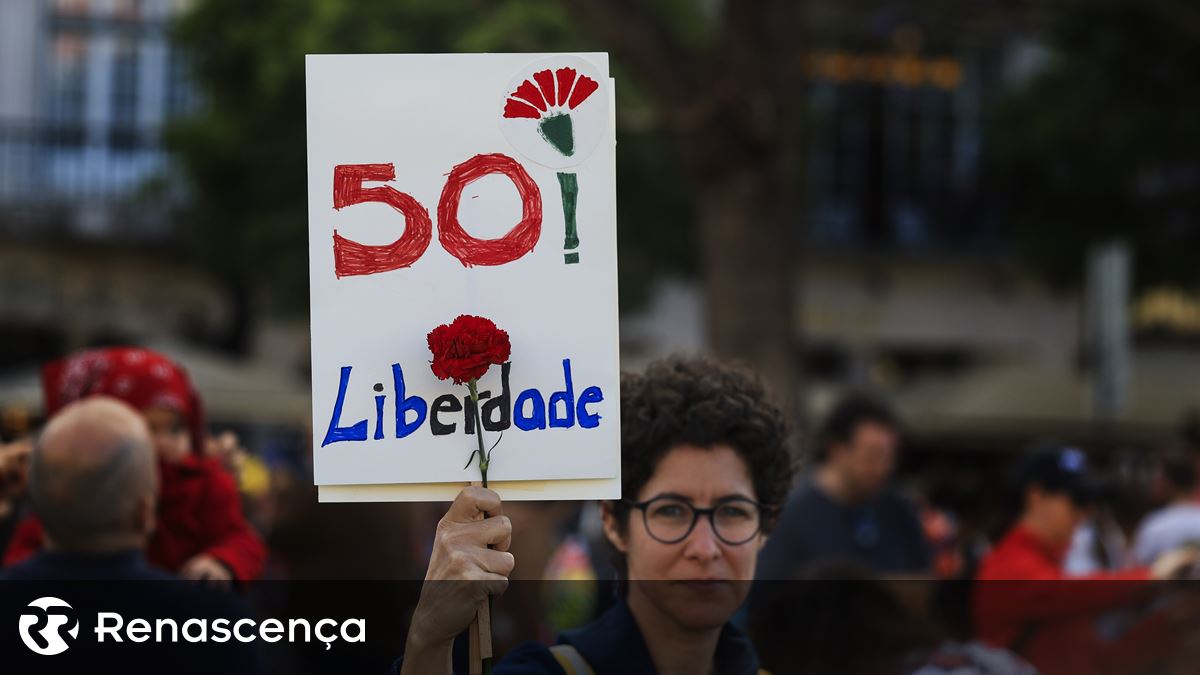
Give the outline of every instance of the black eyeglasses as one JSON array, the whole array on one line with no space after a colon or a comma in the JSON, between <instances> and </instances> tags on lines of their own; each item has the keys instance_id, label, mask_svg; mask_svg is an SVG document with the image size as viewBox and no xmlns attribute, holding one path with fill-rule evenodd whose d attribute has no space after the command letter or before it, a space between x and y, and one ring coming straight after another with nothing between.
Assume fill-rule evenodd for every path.
<instances>
[{"instance_id":1,"label":"black eyeglasses","mask_svg":"<svg viewBox=\"0 0 1200 675\"><path fill-rule=\"evenodd\" d=\"M646 529L650 536L661 543L670 544L679 543L689 536L702 516L707 517L718 539L728 545L741 545L753 539L762 529L764 516L773 515L777 508L740 496L718 500L711 508L699 508L679 496L661 495L643 502L623 501L631 507L642 510Z\"/></svg>"}]
</instances>

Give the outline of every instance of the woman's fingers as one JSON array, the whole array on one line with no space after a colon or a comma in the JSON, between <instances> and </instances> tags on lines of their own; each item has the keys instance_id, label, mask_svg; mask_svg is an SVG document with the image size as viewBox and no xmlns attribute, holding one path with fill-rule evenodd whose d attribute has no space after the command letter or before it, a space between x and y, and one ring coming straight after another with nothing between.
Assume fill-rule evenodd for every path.
<instances>
[{"instance_id":1,"label":"woman's fingers","mask_svg":"<svg viewBox=\"0 0 1200 675\"><path fill-rule=\"evenodd\" d=\"M511 545L512 531L511 520L506 516L501 515L483 520L476 524L482 535L485 546L489 546L499 551L508 551Z\"/></svg>"},{"instance_id":2,"label":"woman's fingers","mask_svg":"<svg viewBox=\"0 0 1200 675\"><path fill-rule=\"evenodd\" d=\"M478 563L480 568L488 574L499 575L506 577L510 576L515 566L515 559L510 552L486 549L482 549L478 554Z\"/></svg>"},{"instance_id":3,"label":"woman's fingers","mask_svg":"<svg viewBox=\"0 0 1200 675\"><path fill-rule=\"evenodd\" d=\"M502 505L498 494L486 488L472 486L463 489L451 505L443 519L450 521L463 523L475 521L481 513L489 517L502 515Z\"/></svg>"},{"instance_id":4,"label":"woman's fingers","mask_svg":"<svg viewBox=\"0 0 1200 675\"><path fill-rule=\"evenodd\" d=\"M494 574L488 574L478 582L487 595L492 596L502 595L507 589L510 580L505 576Z\"/></svg>"}]
</instances>

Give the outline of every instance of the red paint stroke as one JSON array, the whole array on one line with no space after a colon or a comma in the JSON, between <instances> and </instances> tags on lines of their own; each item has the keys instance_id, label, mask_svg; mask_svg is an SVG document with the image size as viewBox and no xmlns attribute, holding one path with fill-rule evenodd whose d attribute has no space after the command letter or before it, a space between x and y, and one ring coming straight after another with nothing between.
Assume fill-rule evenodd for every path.
<instances>
[{"instance_id":1,"label":"red paint stroke","mask_svg":"<svg viewBox=\"0 0 1200 675\"><path fill-rule=\"evenodd\" d=\"M540 113L537 109L525 102L518 99L509 98L506 102L503 115L506 118L529 118L536 119L540 118Z\"/></svg>"},{"instance_id":2,"label":"red paint stroke","mask_svg":"<svg viewBox=\"0 0 1200 675\"><path fill-rule=\"evenodd\" d=\"M534 73L533 78L542 92L544 100L551 106L556 105L555 78L551 70L547 69Z\"/></svg>"},{"instance_id":3,"label":"red paint stroke","mask_svg":"<svg viewBox=\"0 0 1200 675\"><path fill-rule=\"evenodd\" d=\"M594 92L598 89L598 84L593 80L586 76L580 76L570 96L568 103L570 109L574 109Z\"/></svg>"},{"instance_id":4,"label":"red paint stroke","mask_svg":"<svg viewBox=\"0 0 1200 675\"><path fill-rule=\"evenodd\" d=\"M405 233L390 245L366 245L341 236L335 230L333 235L334 265L336 277L374 274L411 266L426 250L432 238L432 224L427 210L412 197L389 186L363 188L364 181L392 181L395 177L394 164L373 164L337 165L334 169L333 194L334 208L338 209L357 204L374 202L387 204L405 216Z\"/></svg>"},{"instance_id":5,"label":"red paint stroke","mask_svg":"<svg viewBox=\"0 0 1200 675\"><path fill-rule=\"evenodd\" d=\"M557 82L557 105L562 107L567 101L576 78L577 72L574 68L565 67L556 70Z\"/></svg>"},{"instance_id":6,"label":"red paint stroke","mask_svg":"<svg viewBox=\"0 0 1200 675\"><path fill-rule=\"evenodd\" d=\"M514 159L503 154L495 153L478 155L454 167L450 173L440 198L438 207L439 239L441 245L467 267L478 265L495 266L514 261L532 250L540 237L542 218L542 202L539 188L522 166ZM513 182L522 201L523 207L522 219L505 236L495 239L478 239L467 233L459 222L457 213L463 189L472 182L492 173L502 173Z\"/></svg>"},{"instance_id":7,"label":"red paint stroke","mask_svg":"<svg viewBox=\"0 0 1200 675\"><path fill-rule=\"evenodd\" d=\"M547 110L547 105L539 89L533 84L529 80L525 80L518 86L516 91L511 95L523 99L538 109L543 112Z\"/></svg>"}]
</instances>

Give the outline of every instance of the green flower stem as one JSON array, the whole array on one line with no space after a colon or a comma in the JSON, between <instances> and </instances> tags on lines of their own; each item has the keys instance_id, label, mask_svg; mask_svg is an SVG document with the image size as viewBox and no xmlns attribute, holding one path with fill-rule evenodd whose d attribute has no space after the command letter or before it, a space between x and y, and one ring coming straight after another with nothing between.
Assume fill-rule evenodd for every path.
<instances>
[{"instance_id":1,"label":"green flower stem","mask_svg":"<svg viewBox=\"0 0 1200 675\"><path fill-rule=\"evenodd\" d=\"M483 431L479 407L479 399L477 389L477 379L472 379L467 383L471 399L473 403L473 413L475 421L475 428L478 444L479 464L482 480L482 486L486 488L488 484L487 480L488 458L484 450L484 444L482 434Z\"/></svg>"},{"instance_id":2,"label":"green flower stem","mask_svg":"<svg viewBox=\"0 0 1200 675\"><path fill-rule=\"evenodd\" d=\"M561 197L565 223L564 256L565 264L579 263L579 254L577 250L579 246L579 239L576 219L577 211L578 183L576 173L560 172L557 175L560 185Z\"/></svg>"}]
</instances>

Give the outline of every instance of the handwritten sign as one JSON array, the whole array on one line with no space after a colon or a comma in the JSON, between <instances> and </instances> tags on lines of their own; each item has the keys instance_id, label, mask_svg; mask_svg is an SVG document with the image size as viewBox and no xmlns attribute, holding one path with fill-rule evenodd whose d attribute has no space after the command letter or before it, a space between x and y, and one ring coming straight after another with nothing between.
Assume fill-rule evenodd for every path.
<instances>
[{"instance_id":1,"label":"handwritten sign","mask_svg":"<svg viewBox=\"0 0 1200 675\"><path fill-rule=\"evenodd\" d=\"M619 406L612 87L605 54L548 55L492 54L488 55L324 55L307 57L310 291L311 295L314 466L315 482L343 500L358 486L379 486L460 484L477 478L477 469L464 466L476 443L473 408L463 389L438 380L430 372L426 332L463 314L487 316L511 335L512 360L481 378L479 412L487 446L497 442L488 476L499 483L561 481L581 487L575 498L611 497L619 478Z\"/></svg>"}]
</instances>

